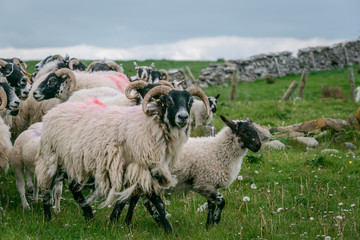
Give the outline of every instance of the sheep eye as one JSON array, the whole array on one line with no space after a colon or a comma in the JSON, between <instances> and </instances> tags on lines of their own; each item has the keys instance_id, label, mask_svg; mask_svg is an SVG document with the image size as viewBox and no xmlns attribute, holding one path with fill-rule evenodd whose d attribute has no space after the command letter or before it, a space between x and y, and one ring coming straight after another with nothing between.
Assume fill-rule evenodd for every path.
<instances>
[{"instance_id":1,"label":"sheep eye","mask_svg":"<svg viewBox=\"0 0 360 240\"><path fill-rule=\"evenodd\" d=\"M190 99L189 104L190 108L194 102L194 100L192 99Z\"/></svg>"},{"instance_id":2,"label":"sheep eye","mask_svg":"<svg viewBox=\"0 0 360 240\"><path fill-rule=\"evenodd\" d=\"M167 106L173 106L174 104L171 99L168 99L167 102Z\"/></svg>"},{"instance_id":3,"label":"sheep eye","mask_svg":"<svg viewBox=\"0 0 360 240\"><path fill-rule=\"evenodd\" d=\"M48 85L52 86L56 84L56 81L52 79L50 79L48 83Z\"/></svg>"}]
</instances>

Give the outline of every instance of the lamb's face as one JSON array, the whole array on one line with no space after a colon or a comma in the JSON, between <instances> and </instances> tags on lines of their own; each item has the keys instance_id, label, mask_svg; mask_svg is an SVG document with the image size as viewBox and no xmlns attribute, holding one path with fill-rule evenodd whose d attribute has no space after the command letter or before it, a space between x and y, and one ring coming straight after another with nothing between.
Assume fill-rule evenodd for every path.
<instances>
[{"instance_id":1,"label":"lamb's face","mask_svg":"<svg viewBox=\"0 0 360 240\"><path fill-rule=\"evenodd\" d=\"M194 101L193 98L189 92L185 91L171 90L167 96L163 96L161 103L165 109L165 117L164 121L169 123L173 127L183 128L189 124L189 120L190 110Z\"/></svg>"},{"instance_id":2,"label":"lamb's face","mask_svg":"<svg viewBox=\"0 0 360 240\"><path fill-rule=\"evenodd\" d=\"M34 96L35 100L40 101L49 99L57 97L64 91L67 86L66 81L69 77L67 75L63 75L59 77L54 73L50 73L44 81L40 83L40 84L37 88L33 93L33 98Z\"/></svg>"},{"instance_id":3,"label":"lamb's face","mask_svg":"<svg viewBox=\"0 0 360 240\"><path fill-rule=\"evenodd\" d=\"M229 126L234 134L239 138L239 142L243 142L242 148L247 148L254 152L256 152L260 150L261 146L261 142L255 127L252 123L251 120L245 121L232 121L221 115L220 114L221 119L225 122L227 126Z\"/></svg>"},{"instance_id":4,"label":"lamb's face","mask_svg":"<svg viewBox=\"0 0 360 240\"><path fill-rule=\"evenodd\" d=\"M0 88L2 88L5 92L7 97L7 101L6 110L7 114L10 114L14 116L18 114L20 103L20 101L15 92L15 89L11 87L8 83L4 82L0 82Z\"/></svg>"}]
</instances>

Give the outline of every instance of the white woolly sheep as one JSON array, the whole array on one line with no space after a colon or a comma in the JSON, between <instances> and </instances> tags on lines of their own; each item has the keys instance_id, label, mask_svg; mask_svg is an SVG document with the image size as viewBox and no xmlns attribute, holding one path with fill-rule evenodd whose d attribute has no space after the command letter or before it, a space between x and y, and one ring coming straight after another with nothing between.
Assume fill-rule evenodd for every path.
<instances>
[{"instance_id":1,"label":"white woolly sheep","mask_svg":"<svg viewBox=\"0 0 360 240\"><path fill-rule=\"evenodd\" d=\"M210 105L211 111L210 116L207 115L205 106L202 101L195 100L192 108L190 114L191 122L195 125L195 129L196 128L200 126L205 126L211 122L213 115L213 113L215 113L217 109L217 99L219 98L220 94L219 94L214 97L208 97L208 100Z\"/></svg>"},{"instance_id":2,"label":"white woolly sheep","mask_svg":"<svg viewBox=\"0 0 360 240\"><path fill-rule=\"evenodd\" d=\"M39 122L32 125L25 131L20 134L15 141L12 149L10 153L9 162L13 169L16 179L16 186L19 193L23 208L27 210L31 208L30 207L26 199L25 192L25 186L24 173L26 177L26 182L29 193L33 193L33 199L36 203L38 200L38 191L37 182L35 176L35 187L32 181L32 174L34 174L35 168L35 158L40 145L40 141L43 122ZM62 192L62 186L63 182L61 180L55 188L54 192L55 196L55 212L60 212L60 199Z\"/></svg>"},{"instance_id":3,"label":"white woolly sheep","mask_svg":"<svg viewBox=\"0 0 360 240\"><path fill-rule=\"evenodd\" d=\"M171 227L165 217L164 205L158 194L162 189L172 186L176 183L176 179L171 175L170 170L176 161L183 145L190 135L189 114L192 102L192 95L199 96L208 105L206 96L201 89L193 87L184 91L178 91L166 86L159 86L150 90L142 102L142 106L127 107L107 106L95 104L77 103L64 103L49 111L44 118L43 132L40 143L40 149L37 156L35 173L38 178L38 185L44 192L43 203L45 216L50 219L50 191L56 182L56 177L59 173L66 172L67 176L72 180L69 187L75 199L82 209L84 217L88 219L93 218L93 213L88 203L94 198L102 195L107 197L100 207L108 206L116 202L116 210L111 213L111 220L116 221L120 215L123 204L129 197L145 193L149 199L156 207L160 214L162 223L166 232L171 231ZM87 183L93 176L95 187L94 193L86 200L81 192L81 186ZM160 96L160 101L152 102L149 109L147 105L153 96Z\"/></svg>"},{"instance_id":4,"label":"white woolly sheep","mask_svg":"<svg viewBox=\"0 0 360 240\"><path fill-rule=\"evenodd\" d=\"M222 129L215 137L206 137L190 138L184 146L182 153L172 172L177 178L178 182L176 186L170 189L172 191L186 191L191 190L200 194L208 200L208 209L207 225L209 225L220 222L222 209L225 207L225 200L218 190L223 188L227 188L236 178L241 168L242 160L249 149L255 152L259 151L261 147L261 143L255 126L249 121L232 121L221 115L220 116L227 126ZM155 212L150 202L144 200L144 204L156 221L160 223L158 216ZM129 204L134 207L134 202ZM133 211L130 207L128 211ZM216 206L217 208L216 212L214 216Z\"/></svg>"}]
</instances>

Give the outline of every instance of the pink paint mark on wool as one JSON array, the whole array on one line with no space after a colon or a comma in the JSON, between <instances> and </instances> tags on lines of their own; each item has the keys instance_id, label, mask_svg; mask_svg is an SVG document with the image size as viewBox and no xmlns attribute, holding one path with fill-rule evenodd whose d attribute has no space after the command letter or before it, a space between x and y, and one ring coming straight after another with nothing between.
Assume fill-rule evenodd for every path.
<instances>
[{"instance_id":1,"label":"pink paint mark on wool","mask_svg":"<svg viewBox=\"0 0 360 240\"><path fill-rule=\"evenodd\" d=\"M119 73L117 73L113 75L108 75L108 76L117 86L122 92L125 92L126 87L128 86L130 82L129 81L127 77L123 74Z\"/></svg>"},{"instance_id":2,"label":"pink paint mark on wool","mask_svg":"<svg viewBox=\"0 0 360 240\"><path fill-rule=\"evenodd\" d=\"M98 98L94 97L90 97L92 98L88 98L85 103L88 104L94 104L98 105L102 107L107 107L107 105L101 102Z\"/></svg>"}]
</instances>

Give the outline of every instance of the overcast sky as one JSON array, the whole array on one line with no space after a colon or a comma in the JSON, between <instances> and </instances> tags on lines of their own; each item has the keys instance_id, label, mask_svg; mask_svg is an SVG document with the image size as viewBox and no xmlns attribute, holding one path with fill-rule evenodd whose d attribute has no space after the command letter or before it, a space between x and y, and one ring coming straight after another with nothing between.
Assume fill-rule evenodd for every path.
<instances>
[{"instance_id":1,"label":"overcast sky","mask_svg":"<svg viewBox=\"0 0 360 240\"><path fill-rule=\"evenodd\" d=\"M246 58L255 54L288 50L295 52L298 48L321 45L329 45L341 41L354 40L360 38L360 0L255 0L251 1L233 0L191 0L108 0L97 1L67 0L56 1L48 0L18 0L14 1L2 1L0 8L0 57L10 57L15 55L27 59L42 58L49 54L68 54L72 57L84 58L139 59L147 59L151 58L215 60L219 58L232 59Z\"/></svg>"}]
</instances>

